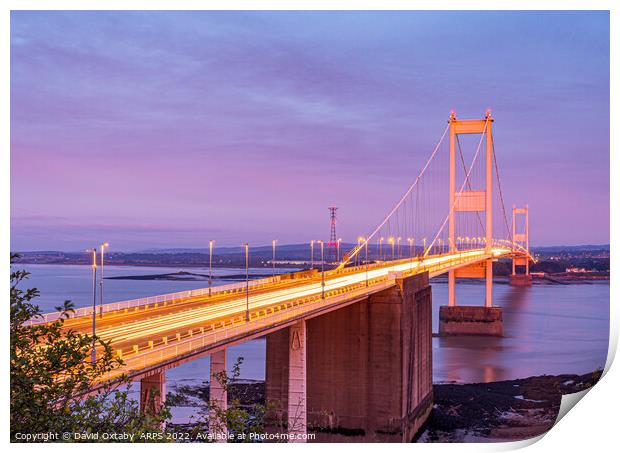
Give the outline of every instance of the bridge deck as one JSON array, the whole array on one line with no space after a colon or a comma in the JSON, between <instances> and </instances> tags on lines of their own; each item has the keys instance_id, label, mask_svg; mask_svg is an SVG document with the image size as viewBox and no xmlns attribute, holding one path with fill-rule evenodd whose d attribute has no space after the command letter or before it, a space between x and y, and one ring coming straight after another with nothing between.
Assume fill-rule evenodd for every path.
<instances>
[{"instance_id":1,"label":"bridge deck","mask_svg":"<svg viewBox=\"0 0 620 453\"><path fill-rule=\"evenodd\" d=\"M97 335L109 342L126 364L109 375L109 380L123 373L136 378L163 368L170 368L186 361L236 343L248 340L282 328L301 318L308 318L355 302L395 284L395 272L406 276L428 271L432 277L457 268L489 259L509 256L514 253L510 248L496 247L489 252L477 249L427 257L377 263L369 266L367 272L365 266L325 272L325 299L321 299L321 278L283 281L257 287L250 291L249 303L250 321L245 320L246 306L245 294L236 291L177 300L169 304L155 304L107 312L101 318L97 315ZM91 334L92 318L87 315L68 319L65 324L67 329Z\"/></svg>"}]
</instances>

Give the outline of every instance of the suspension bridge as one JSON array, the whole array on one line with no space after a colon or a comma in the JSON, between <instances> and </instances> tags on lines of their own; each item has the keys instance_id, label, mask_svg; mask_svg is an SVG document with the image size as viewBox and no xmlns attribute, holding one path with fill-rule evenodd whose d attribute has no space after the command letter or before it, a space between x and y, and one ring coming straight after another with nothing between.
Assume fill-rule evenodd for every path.
<instances>
[{"instance_id":1,"label":"suspension bridge","mask_svg":"<svg viewBox=\"0 0 620 453\"><path fill-rule=\"evenodd\" d=\"M126 376L140 381L142 409L156 411L165 403L165 370L210 354L210 400L221 408L227 408L227 389L213 377L226 370L226 348L260 337L267 338L266 397L280 408L270 415L280 421L291 441L304 441L309 423L319 430L321 440L333 440L347 433L366 441L410 441L432 408L431 301L430 278L444 274L448 276L448 301L440 310L440 335L502 335L502 309L493 306L493 262L499 259L512 259L511 284L530 285L529 221L527 207L512 207L512 219L509 223L493 136L493 119L489 111L481 120L460 120L452 112L440 138L410 186L376 226L357 240L357 245L330 269L311 269L249 282L105 304L95 317L92 307L78 309L65 323L65 328L91 334L95 318L97 336L109 342L124 365L108 374L98 385ZM485 279L485 297L479 306L462 306L457 303L456 280L464 277ZM227 430L214 419L210 428L216 438ZM60 313L49 313L32 323L54 321Z\"/></svg>"}]
</instances>

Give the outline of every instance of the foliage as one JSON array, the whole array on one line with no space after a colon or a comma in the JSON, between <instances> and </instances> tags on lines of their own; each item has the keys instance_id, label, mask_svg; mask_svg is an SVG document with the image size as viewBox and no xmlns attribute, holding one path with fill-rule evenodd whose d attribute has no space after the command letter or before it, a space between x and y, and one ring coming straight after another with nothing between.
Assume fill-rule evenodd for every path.
<instances>
[{"instance_id":1,"label":"foliage","mask_svg":"<svg viewBox=\"0 0 620 453\"><path fill-rule=\"evenodd\" d=\"M41 309L32 301L39 296L39 291L34 288L24 290L19 287L30 273L22 270L12 270L10 292L10 420L12 441L20 441L19 433L77 433L90 435L90 438L58 437L58 441L101 441L128 440L109 438L110 434L124 434L134 441L147 440L161 440L162 436L144 436L155 433L160 433L169 414L167 407L157 414L141 414L138 402L128 398L129 382L125 377L114 383L100 384L102 377L123 364L122 360L115 357L109 343L90 335L76 332L65 326L74 305L68 301L56 309L63 314L57 321L29 325L28 321L41 316ZM92 364L90 358L93 344L97 345L97 360ZM11 254L11 264L19 255ZM96 384L100 386L95 394L92 390Z\"/></svg>"},{"instance_id":2,"label":"foliage","mask_svg":"<svg viewBox=\"0 0 620 453\"><path fill-rule=\"evenodd\" d=\"M242 403L253 399L247 395L243 394L243 389L249 387L236 385L239 379L241 366L243 358L239 357L233 366L230 376L226 371L214 374L213 378L217 380L229 397L227 408L223 409L214 401L210 400L205 408L200 411L198 419L193 427L194 437L198 433L208 432L213 436L228 436L228 442L237 443L259 441L260 437L265 431L265 422L266 414L270 412L272 405L259 403L252 404ZM209 441L216 441L212 437Z\"/></svg>"}]
</instances>

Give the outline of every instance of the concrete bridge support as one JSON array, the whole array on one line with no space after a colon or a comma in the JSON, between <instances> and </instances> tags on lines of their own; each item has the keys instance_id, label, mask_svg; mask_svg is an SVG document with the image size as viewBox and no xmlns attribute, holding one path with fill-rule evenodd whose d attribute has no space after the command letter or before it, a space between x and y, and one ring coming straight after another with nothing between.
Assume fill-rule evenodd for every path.
<instances>
[{"instance_id":1,"label":"concrete bridge support","mask_svg":"<svg viewBox=\"0 0 620 453\"><path fill-rule=\"evenodd\" d=\"M531 286L533 281L532 276L531 274L515 274L517 273L510 275L509 280L510 285L513 286Z\"/></svg>"},{"instance_id":2,"label":"concrete bridge support","mask_svg":"<svg viewBox=\"0 0 620 453\"><path fill-rule=\"evenodd\" d=\"M503 337L503 322L502 311L500 307L464 306L441 306L439 313L439 334L443 336L474 335L496 336Z\"/></svg>"},{"instance_id":3,"label":"concrete bridge support","mask_svg":"<svg viewBox=\"0 0 620 453\"><path fill-rule=\"evenodd\" d=\"M311 319L306 320L305 376L308 431L316 435L315 442L410 442L432 409L432 325L431 288L428 282L428 273L397 280L395 286L370 296L364 300ZM299 366L303 355L302 341L295 340L304 329L300 323L267 336L266 399L277 407L270 416L272 430L284 430L287 420L289 432L295 430L291 425L291 413L299 407L302 370Z\"/></svg>"},{"instance_id":4,"label":"concrete bridge support","mask_svg":"<svg viewBox=\"0 0 620 453\"><path fill-rule=\"evenodd\" d=\"M161 371L141 379L140 384L140 407L143 413L157 414L161 409L165 403L166 393L166 384L165 371Z\"/></svg>"},{"instance_id":5,"label":"concrete bridge support","mask_svg":"<svg viewBox=\"0 0 620 453\"><path fill-rule=\"evenodd\" d=\"M293 436L290 442L306 442L307 426L307 394L306 390L307 386L306 333L306 321L302 320L289 328L289 350L288 397L287 419L288 433Z\"/></svg>"},{"instance_id":6,"label":"concrete bridge support","mask_svg":"<svg viewBox=\"0 0 620 453\"><path fill-rule=\"evenodd\" d=\"M439 334L443 336L460 335L472 335L503 336L503 321L501 307L492 307L492 288L493 282L492 259L483 262L461 268L454 271L455 278L485 278L485 306L457 306L453 298L449 300L449 306L440 306L439 317Z\"/></svg>"},{"instance_id":7,"label":"concrete bridge support","mask_svg":"<svg viewBox=\"0 0 620 453\"><path fill-rule=\"evenodd\" d=\"M226 442L228 433L225 418L223 412L227 410L227 386L226 349L223 349L210 355L210 374L209 395L210 403L209 432L212 439L216 442Z\"/></svg>"}]
</instances>

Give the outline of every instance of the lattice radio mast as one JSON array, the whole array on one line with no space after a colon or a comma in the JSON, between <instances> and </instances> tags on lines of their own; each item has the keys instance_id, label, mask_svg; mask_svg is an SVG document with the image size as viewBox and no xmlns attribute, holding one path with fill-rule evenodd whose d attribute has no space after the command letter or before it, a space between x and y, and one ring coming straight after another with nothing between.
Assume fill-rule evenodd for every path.
<instances>
[{"instance_id":1,"label":"lattice radio mast","mask_svg":"<svg viewBox=\"0 0 620 453\"><path fill-rule=\"evenodd\" d=\"M330 239L328 243L328 248L329 252L328 255L332 262L338 261L338 244L336 230L336 212L338 208L336 206L332 206L328 208L330 215Z\"/></svg>"}]
</instances>

